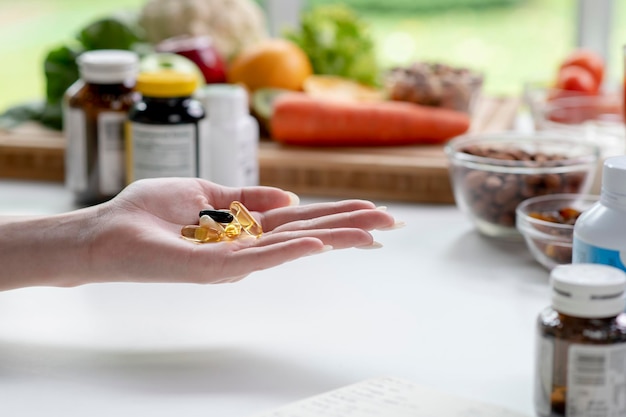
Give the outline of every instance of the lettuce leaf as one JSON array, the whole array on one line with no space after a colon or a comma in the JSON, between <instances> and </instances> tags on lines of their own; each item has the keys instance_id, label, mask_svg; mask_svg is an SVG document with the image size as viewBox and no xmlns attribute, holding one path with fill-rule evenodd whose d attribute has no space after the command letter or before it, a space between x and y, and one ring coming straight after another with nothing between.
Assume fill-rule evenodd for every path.
<instances>
[{"instance_id":1,"label":"lettuce leaf","mask_svg":"<svg viewBox=\"0 0 626 417\"><path fill-rule=\"evenodd\" d=\"M311 61L314 73L319 74L342 76L365 84L374 85L378 83L379 70L376 58L374 43L366 23L351 9L346 6L340 4L336 5L325 5L312 8L302 13L300 28L285 31L284 36L299 45L307 55Z\"/></svg>"}]
</instances>

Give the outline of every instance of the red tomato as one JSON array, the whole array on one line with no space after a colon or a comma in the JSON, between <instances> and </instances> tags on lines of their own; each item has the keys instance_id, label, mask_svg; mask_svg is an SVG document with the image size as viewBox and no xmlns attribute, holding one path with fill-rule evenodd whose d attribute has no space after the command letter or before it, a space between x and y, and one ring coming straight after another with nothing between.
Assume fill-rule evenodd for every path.
<instances>
[{"instance_id":1,"label":"red tomato","mask_svg":"<svg viewBox=\"0 0 626 417\"><path fill-rule=\"evenodd\" d=\"M580 92L580 93L593 95L598 93L599 87L591 73L582 67L576 66L567 66L561 68L558 73L556 87L557 89Z\"/></svg>"},{"instance_id":2,"label":"red tomato","mask_svg":"<svg viewBox=\"0 0 626 417\"><path fill-rule=\"evenodd\" d=\"M603 79L605 68L604 60L601 56L593 51L585 49L577 49L568 55L562 63L560 68L566 68L564 67L574 66L583 68L590 72L599 89Z\"/></svg>"}]
</instances>

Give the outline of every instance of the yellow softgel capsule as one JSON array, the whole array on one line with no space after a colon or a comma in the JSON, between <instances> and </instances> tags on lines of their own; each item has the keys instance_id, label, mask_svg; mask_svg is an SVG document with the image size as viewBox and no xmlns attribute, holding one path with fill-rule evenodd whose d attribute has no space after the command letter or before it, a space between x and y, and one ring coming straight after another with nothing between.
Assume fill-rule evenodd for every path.
<instances>
[{"instance_id":1,"label":"yellow softgel capsule","mask_svg":"<svg viewBox=\"0 0 626 417\"><path fill-rule=\"evenodd\" d=\"M198 243L217 242L223 239L224 235L224 229L220 230L215 228L209 227L205 227L197 225L185 225L181 230L181 236L186 239Z\"/></svg>"},{"instance_id":2,"label":"yellow softgel capsule","mask_svg":"<svg viewBox=\"0 0 626 417\"><path fill-rule=\"evenodd\" d=\"M246 232L251 235L256 237L260 237L263 233L262 226L256 221L252 215L242 203L238 201L233 201L230 205L230 210L233 215L237 221Z\"/></svg>"},{"instance_id":3,"label":"yellow softgel capsule","mask_svg":"<svg viewBox=\"0 0 626 417\"><path fill-rule=\"evenodd\" d=\"M239 237L241 233L242 227L238 222L232 222L224 227L224 234L227 238L232 239Z\"/></svg>"}]
</instances>

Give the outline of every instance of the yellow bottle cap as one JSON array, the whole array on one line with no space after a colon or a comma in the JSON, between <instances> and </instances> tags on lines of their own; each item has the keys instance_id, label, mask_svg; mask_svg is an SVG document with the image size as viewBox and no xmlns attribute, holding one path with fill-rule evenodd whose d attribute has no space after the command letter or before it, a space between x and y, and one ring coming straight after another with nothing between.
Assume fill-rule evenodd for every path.
<instances>
[{"instance_id":1,"label":"yellow bottle cap","mask_svg":"<svg viewBox=\"0 0 626 417\"><path fill-rule=\"evenodd\" d=\"M172 70L164 70L152 72L142 72L137 76L136 90L144 96L164 98L167 97L176 97L191 96L195 91L198 86L199 81L196 74Z\"/></svg>"}]
</instances>

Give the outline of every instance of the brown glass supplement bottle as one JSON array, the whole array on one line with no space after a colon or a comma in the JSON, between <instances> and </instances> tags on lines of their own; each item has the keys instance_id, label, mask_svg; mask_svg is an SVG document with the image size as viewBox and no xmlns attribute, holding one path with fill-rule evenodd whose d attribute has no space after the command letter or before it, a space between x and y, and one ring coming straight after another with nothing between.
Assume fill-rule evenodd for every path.
<instances>
[{"instance_id":1,"label":"brown glass supplement bottle","mask_svg":"<svg viewBox=\"0 0 626 417\"><path fill-rule=\"evenodd\" d=\"M203 134L202 133L205 111L200 102L192 97L198 86L198 78L196 74L171 70L163 70L152 72L143 72L138 75L136 88L142 97L129 111L126 139L128 181L131 182L139 179L159 177L205 177L204 170L209 167L201 160Z\"/></svg>"},{"instance_id":2,"label":"brown glass supplement bottle","mask_svg":"<svg viewBox=\"0 0 626 417\"><path fill-rule=\"evenodd\" d=\"M535 381L535 409L538 416L597 417L626 416L626 318L622 312L626 304L624 296L626 285L626 274L617 268L598 264L571 264L558 266L551 271L552 305L541 312L538 318Z\"/></svg>"},{"instance_id":3,"label":"brown glass supplement bottle","mask_svg":"<svg viewBox=\"0 0 626 417\"><path fill-rule=\"evenodd\" d=\"M77 59L81 78L67 91L64 112L64 129L67 142L66 151L66 185L74 194L76 202L80 204L95 204L109 199L117 194L126 184L125 171L124 124L130 108L139 96L133 91L138 68L138 57L134 52L119 50L100 50L84 52Z\"/></svg>"}]
</instances>

